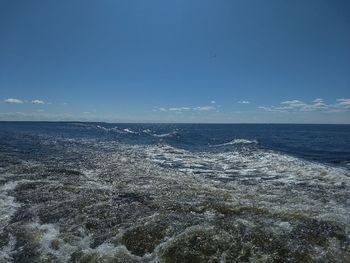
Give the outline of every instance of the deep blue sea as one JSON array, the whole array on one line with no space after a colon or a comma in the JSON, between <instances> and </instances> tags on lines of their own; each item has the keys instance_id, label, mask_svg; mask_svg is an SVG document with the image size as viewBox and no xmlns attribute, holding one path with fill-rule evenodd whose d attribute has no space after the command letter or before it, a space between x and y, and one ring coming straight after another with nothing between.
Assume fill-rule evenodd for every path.
<instances>
[{"instance_id":1,"label":"deep blue sea","mask_svg":"<svg viewBox=\"0 0 350 263\"><path fill-rule=\"evenodd\" d=\"M74 122L0 122L0 262L349 262L350 252L350 125L258 124L117 124Z\"/></svg>"}]
</instances>

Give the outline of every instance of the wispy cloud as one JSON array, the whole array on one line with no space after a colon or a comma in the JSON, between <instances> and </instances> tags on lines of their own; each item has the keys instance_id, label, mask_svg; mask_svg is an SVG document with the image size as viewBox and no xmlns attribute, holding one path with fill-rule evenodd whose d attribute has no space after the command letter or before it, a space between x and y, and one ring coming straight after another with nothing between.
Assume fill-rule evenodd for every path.
<instances>
[{"instance_id":1,"label":"wispy cloud","mask_svg":"<svg viewBox=\"0 0 350 263\"><path fill-rule=\"evenodd\" d=\"M217 101L213 100L212 99L211 104L216 104L216 102Z\"/></svg>"},{"instance_id":2,"label":"wispy cloud","mask_svg":"<svg viewBox=\"0 0 350 263\"><path fill-rule=\"evenodd\" d=\"M193 110L200 111L209 111L214 110L217 108L213 106L200 106L202 107L197 107L193 108Z\"/></svg>"},{"instance_id":3,"label":"wispy cloud","mask_svg":"<svg viewBox=\"0 0 350 263\"><path fill-rule=\"evenodd\" d=\"M53 103L46 103L45 101L38 99L30 100L32 101L18 99L14 98L7 98L9 99L5 99L4 102L11 104L27 104L29 103L38 105L51 104Z\"/></svg>"},{"instance_id":4,"label":"wispy cloud","mask_svg":"<svg viewBox=\"0 0 350 263\"><path fill-rule=\"evenodd\" d=\"M337 99L337 105L341 107L350 108L350 99Z\"/></svg>"},{"instance_id":5,"label":"wispy cloud","mask_svg":"<svg viewBox=\"0 0 350 263\"><path fill-rule=\"evenodd\" d=\"M268 106L259 106L258 109L259 109L270 112L270 111L274 111L274 106L266 107Z\"/></svg>"},{"instance_id":6,"label":"wispy cloud","mask_svg":"<svg viewBox=\"0 0 350 263\"><path fill-rule=\"evenodd\" d=\"M323 103L324 101L324 100L320 98L316 98L316 99L312 101L315 103Z\"/></svg>"},{"instance_id":7,"label":"wispy cloud","mask_svg":"<svg viewBox=\"0 0 350 263\"><path fill-rule=\"evenodd\" d=\"M4 100L6 103L13 104L22 104L25 102L19 99L13 98L9 98Z\"/></svg>"},{"instance_id":8,"label":"wispy cloud","mask_svg":"<svg viewBox=\"0 0 350 263\"><path fill-rule=\"evenodd\" d=\"M250 101L244 100L240 101L237 102L240 104L250 104Z\"/></svg>"},{"instance_id":9,"label":"wispy cloud","mask_svg":"<svg viewBox=\"0 0 350 263\"><path fill-rule=\"evenodd\" d=\"M305 103L302 101L298 100L284 101L280 103L284 106L276 107L277 110L283 110L302 111L312 111L320 109L325 109L329 107L329 105L325 104L323 100L324 99L316 99L311 103Z\"/></svg>"},{"instance_id":10,"label":"wispy cloud","mask_svg":"<svg viewBox=\"0 0 350 263\"><path fill-rule=\"evenodd\" d=\"M299 100L291 100L289 101L284 101L280 103L283 105L285 105L280 108L287 109L301 109L308 105L303 102Z\"/></svg>"},{"instance_id":11,"label":"wispy cloud","mask_svg":"<svg viewBox=\"0 0 350 263\"><path fill-rule=\"evenodd\" d=\"M32 100L31 103L34 104L41 104L42 105L46 103L42 100L35 99L37 100Z\"/></svg>"},{"instance_id":12,"label":"wispy cloud","mask_svg":"<svg viewBox=\"0 0 350 263\"><path fill-rule=\"evenodd\" d=\"M314 100L313 103L313 108L318 109L326 109L330 107L330 105L327 105L324 101L323 99L319 98L318 98Z\"/></svg>"},{"instance_id":13,"label":"wispy cloud","mask_svg":"<svg viewBox=\"0 0 350 263\"><path fill-rule=\"evenodd\" d=\"M302 101L298 100L290 100L281 102L280 105L276 106L261 106L257 108L270 112L303 112L318 111L335 112L344 111L342 110L350 109L350 99L337 99L335 104L328 104L323 100L324 99L318 98L309 103L306 103Z\"/></svg>"},{"instance_id":14,"label":"wispy cloud","mask_svg":"<svg viewBox=\"0 0 350 263\"><path fill-rule=\"evenodd\" d=\"M191 108L189 107L171 107L173 108L169 108L168 111L184 111L191 110Z\"/></svg>"},{"instance_id":15,"label":"wispy cloud","mask_svg":"<svg viewBox=\"0 0 350 263\"><path fill-rule=\"evenodd\" d=\"M200 111L198 112L212 111L217 110L217 107L216 107L212 105L206 105L204 106L190 107L186 106L178 107L172 107L168 108L160 107L155 107L154 106L153 111L166 112L175 112L177 113L189 111Z\"/></svg>"}]
</instances>

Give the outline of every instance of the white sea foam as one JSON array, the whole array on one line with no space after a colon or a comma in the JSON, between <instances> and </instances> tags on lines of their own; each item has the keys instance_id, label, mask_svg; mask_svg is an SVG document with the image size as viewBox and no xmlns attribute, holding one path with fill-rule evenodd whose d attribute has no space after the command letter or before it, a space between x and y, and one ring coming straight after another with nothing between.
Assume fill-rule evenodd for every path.
<instances>
[{"instance_id":1,"label":"white sea foam","mask_svg":"<svg viewBox=\"0 0 350 263\"><path fill-rule=\"evenodd\" d=\"M17 181L13 181L6 183L0 187L0 232L2 232L3 228L7 225L12 216L20 206L21 205L16 202L14 197L9 195L9 191L14 190L16 187L18 183Z\"/></svg>"},{"instance_id":2,"label":"white sea foam","mask_svg":"<svg viewBox=\"0 0 350 263\"><path fill-rule=\"evenodd\" d=\"M152 134L152 136L161 138L166 137L172 137L178 134L177 133L175 130L174 132L172 132L161 134L154 134L156 133Z\"/></svg>"},{"instance_id":3,"label":"white sea foam","mask_svg":"<svg viewBox=\"0 0 350 263\"><path fill-rule=\"evenodd\" d=\"M61 235L60 230L58 226L53 224L40 224L37 222L34 223L30 224L26 227L35 235L37 232L37 240L39 243L40 248L39 248L41 259L45 260L50 257L54 256L57 262L69 262L71 256L74 251L78 248L84 250L90 250L91 240L91 236L85 234L81 228L81 237L76 237L73 244L65 242ZM56 247L55 248L52 246L53 242L56 242Z\"/></svg>"},{"instance_id":4,"label":"white sea foam","mask_svg":"<svg viewBox=\"0 0 350 263\"><path fill-rule=\"evenodd\" d=\"M228 142L216 145L213 146L215 147L231 145L248 144L258 144L258 141L256 140L240 139L235 139L233 140L232 140Z\"/></svg>"},{"instance_id":5,"label":"white sea foam","mask_svg":"<svg viewBox=\"0 0 350 263\"><path fill-rule=\"evenodd\" d=\"M153 131L149 129L144 129L143 131L142 129L142 133L147 134L151 136L161 138L168 137L172 137L177 135L179 133L176 130L171 132L158 134ZM136 133L138 132L133 132Z\"/></svg>"},{"instance_id":6,"label":"white sea foam","mask_svg":"<svg viewBox=\"0 0 350 263\"><path fill-rule=\"evenodd\" d=\"M197 232L218 240L226 239L225 230L217 235L213 226L226 215L232 220L239 216L246 226L256 227L255 215L259 217L259 223L272 228L276 235L289 235L299 220L289 220L279 216L283 213L301 214L307 218L336 222L340 225L349 226L350 220L347 204L344 200L349 192L350 175L348 170L308 161L285 154L256 147L232 147L229 152L225 151L193 152L163 144L153 145L129 145L116 142L97 142L93 145L114 150L107 153L87 149L84 153L91 163L85 168L79 170L86 176L62 177L61 183L57 181L56 173L43 179L36 176L19 182L45 182L49 184L65 186L66 196L61 201L60 189L50 188L45 192L46 185L37 184L37 189L23 188L25 194L32 190L36 193L42 190L51 202L41 202L34 194L27 196L39 219L37 223L27 225L29 234L35 233L32 240L30 236L25 242L38 242L38 251L42 261L69 262L73 257L86 260L90 259L105 262L112 258L122 262L158 262L162 260L162 250L173 247L193 236ZM125 244L122 238L128 233L121 231L125 228L133 228L141 225L141 234L134 237L136 242L144 242L141 236L155 230L148 225L161 223L167 226L167 236L159 241L153 251L149 250L142 256L136 256L132 246ZM118 221L114 214L120 213L123 217L123 222L115 229L107 230L112 236L108 236L103 240L99 240L101 228L93 229L86 227L87 219L99 219L94 211L104 213L100 225ZM70 210L72 214L53 224L40 224L41 220L47 218L47 212L60 219L71 200L81 202L82 198L87 199L87 204L82 203L84 216L77 216L74 209ZM0 250L0 262L11 262L16 242L15 237L10 237L10 242ZM0 188L1 197L10 195L16 184L7 183ZM239 215L239 208L252 208L252 218L248 215ZM150 207L154 207L157 216L148 216ZM192 226L193 222L203 222L203 225L197 228ZM230 216L230 212L237 212L237 216ZM192 249L185 244L183 249ZM110 209L117 209L113 213L109 213ZM182 220L188 225L183 228ZM258 214L253 214L256 207ZM115 237L120 234L120 239Z\"/></svg>"},{"instance_id":7,"label":"white sea foam","mask_svg":"<svg viewBox=\"0 0 350 263\"><path fill-rule=\"evenodd\" d=\"M153 132L149 129L146 129L141 132L148 134L152 133Z\"/></svg>"},{"instance_id":8,"label":"white sea foam","mask_svg":"<svg viewBox=\"0 0 350 263\"><path fill-rule=\"evenodd\" d=\"M110 131L121 134L123 134L128 133L122 129L119 129L117 126L112 128L111 127Z\"/></svg>"},{"instance_id":9,"label":"white sea foam","mask_svg":"<svg viewBox=\"0 0 350 263\"><path fill-rule=\"evenodd\" d=\"M91 255L95 254L103 262L117 258L122 260L124 258L128 259L133 258L135 262L139 257L131 254L124 245L115 245L107 241L101 244L95 248L91 248L92 236L86 234L82 228L80 230L80 235L75 237L70 243L67 243L64 238L64 234L60 232L60 230L58 226L54 224L40 224L37 222L27 225L27 226L36 237L36 239L39 243L40 256L42 260L52 259L56 262L62 262L60 263L70 262L72 254L79 249L84 255ZM56 242L56 247L52 247L53 242ZM9 256L11 253L7 253L7 258L11 259Z\"/></svg>"},{"instance_id":10,"label":"white sea foam","mask_svg":"<svg viewBox=\"0 0 350 263\"><path fill-rule=\"evenodd\" d=\"M237 180L244 180L248 176L257 179L257 178L277 181L290 182L302 181L308 179L310 184L316 183L322 184L326 178L331 184L350 183L350 176L349 171L341 168L331 167L326 165L297 158L289 155L271 151L259 149L246 151L236 151L220 153L206 153L208 152L195 153L166 145L149 146L145 151L149 159L164 166L175 167L182 171L195 174L210 174L216 177L231 177Z\"/></svg>"},{"instance_id":11,"label":"white sea foam","mask_svg":"<svg viewBox=\"0 0 350 263\"><path fill-rule=\"evenodd\" d=\"M3 246L0 250L0 262L1 262L5 263L10 262L8 263L13 262L13 255L15 252L16 239L15 238L12 234L9 234L9 241L7 245Z\"/></svg>"},{"instance_id":12,"label":"white sea foam","mask_svg":"<svg viewBox=\"0 0 350 263\"><path fill-rule=\"evenodd\" d=\"M111 128L107 128L103 126L98 125L94 127L98 128L96 129L102 130L106 132L112 132L124 134L139 134L139 133L128 128L121 129L117 126Z\"/></svg>"},{"instance_id":13,"label":"white sea foam","mask_svg":"<svg viewBox=\"0 0 350 263\"><path fill-rule=\"evenodd\" d=\"M15 189L18 183L15 181L6 183L0 187L0 235L4 230L4 229L10 222L11 218L20 206L20 204L16 202L14 197L9 195L10 191ZM10 234L8 243L0 249L0 262L12 262L12 255L14 251L16 240L13 235Z\"/></svg>"},{"instance_id":14,"label":"white sea foam","mask_svg":"<svg viewBox=\"0 0 350 263\"><path fill-rule=\"evenodd\" d=\"M138 132L136 132L130 129L126 128L122 130L124 131L124 132L132 134L138 134Z\"/></svg>"},{"instance_id":15,"label":"white sea foam","mask_svg":"<svg viewBox=\"0 0 350 263\"><path fill-rule=\"evenodd\" d=\"M107 128L99 125L97 125L96 128L107 132L111 130Z\"/></svg>"}]
</instances>

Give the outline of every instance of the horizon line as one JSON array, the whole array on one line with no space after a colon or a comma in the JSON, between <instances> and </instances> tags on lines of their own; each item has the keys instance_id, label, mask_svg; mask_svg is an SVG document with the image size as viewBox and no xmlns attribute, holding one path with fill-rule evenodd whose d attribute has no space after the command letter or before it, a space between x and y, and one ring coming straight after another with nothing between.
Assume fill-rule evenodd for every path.
<instances>
[{"instance_id":1,"label":"horizon line","mask_svg":"<svg viewBox=\"0 0 350 263\"><path fill-rule=\"evenodd\" d=\"M350 123L307 123L279 122L134 122L124 121L119 122L97 121L78 121L66 120L68 121L62 120L7 120L0 120L0 123L7 122L7 123L11 122L22 123L94 123L117 124L182 124L191 124L214 125L229 125L236 124L243 125L241 124L248 125L255 125L259 124L264 125L350 125Z\"/></svg>"}]
</instances>

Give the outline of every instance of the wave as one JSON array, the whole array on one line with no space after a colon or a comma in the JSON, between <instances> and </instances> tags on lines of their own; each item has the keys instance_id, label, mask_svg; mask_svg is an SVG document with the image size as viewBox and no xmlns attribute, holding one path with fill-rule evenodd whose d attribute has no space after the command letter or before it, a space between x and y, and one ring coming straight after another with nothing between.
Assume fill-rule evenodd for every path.
<instances>
[{"instance_id":1,"label":"wave","mask_svg":"<svg viewBox=\"0 0 350 263\"><path fill-rule=\"evenodd\" d=\"M107 131L107 132L111 130L112 129L109 129L105 127L98 125L95 127L98 129L104 130L102 131Z\"/></svg>"},{"instance_id":2,"label":"wave","mask_svg":"<svg viewBox=\"0 0 350 263\"><path fill-rule=\"evenodd\" d=\"M98 125L97 124L96 128L102 130L106 132L114 132L124 134L139 134L139 133L128 128L121 129L118 127L117 126L112 128L108 128Z\"/></svg>"},{"instance_id":3,"label":"wave","mask_svg":"<svg viewBox=\"0 0 350 263\"><path fill-rule=\"evenodd\" d=\"M256 140L240 139L235 139L233 140L232 140L228 142L212 146L215 147L217 147L231 145L248 144L258 144L258 141Z\"/></svg>"},{"instance_id":4,"label":"wave","mask_svg":"<svg viewBox=\"0 0 350 263\"><path fill-rule=\"evenodd\" d=\"M148 134L149 134L153 132L149 129L144 129L146 130L142 130L142 132Z\"/></svg>"},{"instance_id":5,"label":"wave","mask_svg":"<svg viewBox=\"0 0 350 263\"><path fill-rule=\"evenodd\" d=\"M160 138L169 137L173 137L179 134L178 133L177 131L174 131L166 133L158 134L153 131L149 129L146 129L142 131L144 133L154 137Z\"/></svg>"},{"instance_id":6,"label":"wave","mask_svg":"<svg viewBox=\"0 0 350 263\"><path fill-rule=\"evenodd\" d=\"M149 129L145 129L139 132L137 131L135 131L129 128L121 128L117 126L110 128L105 127L100 125L95 126L96 129L106 132L113 132L121 134L141 134L141 133L149 135L155 137L160 138L173 137L179 134L178 133L177 131L174 131L166 133L158 134L153 131Z\"/></svg>"},{"instance_id":7,"label":"wave","mask_svg":"<svg viewBox=\"0 0 350 263\"><path fill-rule=\"evenodd\" d=\"M138 132L136 132L127 128L126 128L122 130L126 133L133 134L138 134Z\"/></svg>"},{"instance_id":8,"label":"wave","mask_svg":"<svg viewBox=\"0 0 350 263\"><path fill-rule=\"evenodd\" d=\"M179 134L175 131L173 132L172 132L161 134L151 134L152 136L160 138L169 137L173 137Z\"/></svg>"}]
</instances>

